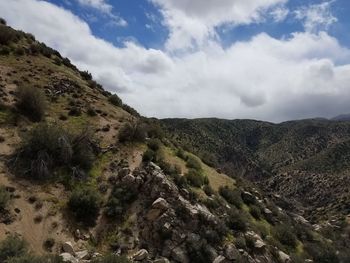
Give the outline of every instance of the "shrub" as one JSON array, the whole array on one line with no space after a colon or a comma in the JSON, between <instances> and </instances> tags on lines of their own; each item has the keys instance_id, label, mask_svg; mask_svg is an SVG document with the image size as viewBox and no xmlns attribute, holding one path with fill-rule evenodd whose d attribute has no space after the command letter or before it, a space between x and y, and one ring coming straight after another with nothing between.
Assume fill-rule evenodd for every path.
<instances>
[{"instance_id":1,"label":"shrub","mask_svg":"<svg viewBox=\"0 0 350 263\"><path fill-rule=\"evenodd\" d=\"M225 186L219 188L219 194L229 203L233 205L238 208L241 208L243 203L240 192L238 189L232 189L227 186Z\"/></svg>"},{"instance_id":2,"label":"shrub","mask_svg":"<svg viewBox=\"0 0 350 263\"><path fill-rule=\"evenodd\" d=\"M18 40L19 37L16 31L9 27L2 25L0 25L0 45L7 45Z\"/></svg>"},{"instance_id":3,"label":"shrub","mask_svg":"<svg viewBox=\"0 0 350 263\"><path fill-rule=\"evenodd\" d=\"M246 241L244 237L237 237L235 240L235 244L238 249L246 249L247 246Z\"/></svg>"},{"instance_id":4,"label":"shrub","mask_svg":"<svg viewBox=\"0 0 350 263\"><path fill-rule=\"evenodd\" d=\"M0 23L1 25L5 25L6 27L7 23L6 20L2 18L0 18Z\"/></svg>"},{"instance_id":5,"label":"shrub","mask_svg":"<svg viewBox=\"0 0 350 263\"><path fill-rule=\"evenodd\" d=\"M136 117L140 117L140 114L133 108L128 105L124 104L123 103L122 108L123 110Z\"/></svg>"},{"instance_id":6,"label":"shrub","mask_svg":"<svg viewBox=\"0 0 350 263\"><path fill-rule=\"evenodd\" d=\"M186 179L189 184L195 187L202 187L203 185L208 184L208 178L201 173L196 170L192 169L190 169L186 175Z\"/></svg>"},{"instance_id":7,"label":"shrub","mask_svg":"<svg viewBox=\"0 0 350 263\"><path fill-rule=\"evenodd\" d=\"M332 246L328 244L317 243L315 244L309 243L306 245L306 249L308 252L312 257L314 261L314 262L321 263L338 263L339 261L335 250Z\"/></svg>"},{"instance_id":8,"label":"shrub","mask_svg":"<svg viewBox=\"0 0 350 263\"><path fill-rule=\"evenodd\" d=\"M249 210L250 214L256 219L258 220L260 219L262 215L260 207L253 205L251 205Z\"/></svg>"},{"instance_id":9,"label":"shrub","mask_svg":"<svg viewBox=\"0 0 350 263\"><path fill-rule=\"evenodd\" d=\"M5 46L4 45L1 49L0 47L0 55L9 55L11 51L9 47Z\"/></svg>"},{"instance_id":10,"label":"shrub","mask_svg":"<svg viewBox=\"0 0 350 263\"><path fill-rule=\"evenodd\" d=\"M42 120L44 116L46 108L46 102L44 94L38 89L33 87L20 87L18 91L18 100L16 104L17 107L22 114L26 116L30 119L35 122L38 122Z\"/></svg>"},{"instance_id":11,"label":"shrub","mask_svg":"<svg viewBox=\"0 0 350 263\"><path fill-rule=\"evenodd\" d=\"M190 259L190 262L197 263L210 263L212 262L211 253L209 246L205 240L194 241L191 240L187 241L186 246L187 252Z\"/></svg>"},{"instance_id":12,"label":"shrub","mask_svg":"<svg viewBox=\"0 0 350 263\"><path fill-rule=\"evenodd\" d=\"M188 156L186 163L186 165L188 168L198 170L198 171L201 170L201 164L198 160L198 159L192 156Z\"/></svg>"},{"instance_id":13,"label":"shrub","mask_svg":"<svg viewBox=\"0 0 350 263\"><path fill-rule=\"evenodd\" d=\"M297 239L295 235L292 232L289 226L285 225L279 225L275 227L274 231L274 235L282 244L290 247L295 248L297 243Z\"/></svg>"},{"instance_id":14,"label":"shrub","mask_svg":"<svg viewBox=\"0 0 350 263\"><path fill-rule=\"evenodd\" d=\"M112 95L108 98L108 101L115 106L119 107L123 106L121 105L123 104L121 99L120 99L118 95L114 94Z\"/></svg>"},{"instance_id":15,"label":"shrub","mask_svg":"<svg viewBox=\"0 0 350 263\"><path fill-rule=\"evenodd\" d=\"M90 107L88 107L87 112L87 114L91 117L97 116L97 114L94 108Z\"/></svg>"},{"instance_id":16,"label":"shrub","mask_svg":"<svg viewBox=\"0 0 350 263\"><path fill-rule=\"evenodd\" d=\"M112 254L110 255L106 255L106 256L94 259L93 259L91 263L130 263L132 262L125 257L119 256Z\"/></svg>"},{"instance_id":17,"label":"shrub","mask_svg":"<svg viewBox=\"0 0 350 263\"><path fill-rule=\"evenodd\" d=\"M5 187L1 186L0 187L0 211L6 209L9 201L10 201L10 195L6 189Z\"/></svg>"},{"instance_id":18,"label":"shrub","mask_svg":"<svg viewBox=\"0 0 350 263\"><path fill-rule=\"evenodd\" d=\"M23 56L25 53L25 51L23 47L17 47L15 50L15 54L19 56Z\"/></svg>"},{"instance_id":19,"label":"shrub","mask_svg":"<svg viewBox=\"0 0 350 263\"><path fill-rule=\"evenodd\" d=\"M118 186L115 186L112 192L106 205L106 215L111 218L120 219L122 219L123 216L129 204L130 204L137 198L137 194L134 190L127 187L120 185L116 185Z\"/></svg>"},{"instance_id":20,"label":"shrub","mask_svg":"<svg viewBox=\"0 0 350 263\"><path fill-rule=\"evenodd\" d=\"M21 148L17 150L16 162L13 162L16 172L24 176L28 176L32 179L36 179L40 180L52 178L52 172L55 168L64 167L69 168L76 172L79 169L88 170L93 162L95 158L93 147L92 136L88 131L84 131L76 135L71 134L56 125L41 124L32 129L28 135L24 140Z\"/></svg>"},{"instance_id":21,"label":"shrub","mask_svg":"<svg viewBox=\"0 0 350 263\"><path fill-rule=\"evenodd\" d=\"M120 130L119 135L119 141L123 143L126 142L141 142L145 141L146 135L146 130L145 126L141 123L139 122L135 122L137 123L129 123L127 124Z\"/></svg>"},{"instance_id":22,"label":"shrub","mask_svg":"<svg viewBox=\"0 0 350 263\"><path fill-rule=\"evenodd\" d=\"M204 191L207 196L211 196L215 193L214 192L213 188L209 185L205 185L203 188Z\"/></svg>"},{"instance_id":23,"label":"shrub","mask_svg":"<svg viewBox=\"0 0 350 263\"><path fill-rule=\"evenodd\" d=\"M144 152L143 157L143 159L142 157L143 162L150 162L154 160L156 156L156 154L153 150L149 149L148 149Z\"/></svg>"},{"instance_id":24,"label":"shrub","mask_svg":"<svg viewBox=\"0 0 350 263\"><path fill-rule=\"evenodd\" d=\"M239 231L243 231L242 232L247 230L247 226L246 222L249 221L243 215L234 209L231 209L228 214L227 222L226 223L229 228L233 230Z\"/></svg>"},{"instance_id":25,"label":"shrub","mask_svg":"<svg viewBox=\"0 0 350 263\"><path fill-rule=\"evenodd\" d=\"M69 199L68 203L68 207L75 217L77 221L86 223L88 225L93 225L98 217L100 206L100 197L97 191L93 189L87 188L79 188L74 190Z\"/></svg>"},{"instance_id":26,"label":"shrub","mask_svg":"<svg viewBox=\"0 0 350 263\"><path fill-rule=\"evenodd\" d=\"M87 71L80 71L80 74L83 79L88 81L91 80L92 80L92 76L91 73L90 73ZM66 63L69 64L70 64L69 58L68 61ZM64 63L65 65L65 62L63 62Z\"/></svg>"},{"instance_id":27,"label":"shrub","mask_svg":"<svg viewBox=\"0 0 350 263\"><path fill-rule=\"evenodd\" d=\"M25 242L17 236L8 236L7 238L0 243L0 262L5 262L10 259L15 257L19 257L25 255L28 251L26 242Z\"/></svg>"},{"instance_id":28,"label":"shrub","mask_svg":"<svg viewBox=\"0 0 350 263\"><path fill-rule=\"evenodd\" d=\"M177 156L183 160L185 160L186 162L187 158L187 157L184 150L180 148L179 148L176 153Z\"/></svg>"},{"instance_id":29,"label":"shrub","mask_svg":"<svg viewBox=\"0 0 350 263\"><path fill-rule=\"evenodd\" d=\"M148 147L152 150L156 152L157 151L160 149L161 145L161 141L158 139L150 139L147 143Z\"/></svg>"}]
</instances>

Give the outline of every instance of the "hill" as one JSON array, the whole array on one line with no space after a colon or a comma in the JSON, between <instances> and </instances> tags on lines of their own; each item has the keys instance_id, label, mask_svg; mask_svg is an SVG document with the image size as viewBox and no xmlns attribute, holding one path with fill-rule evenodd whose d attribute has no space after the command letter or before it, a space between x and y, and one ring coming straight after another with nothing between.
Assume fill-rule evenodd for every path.
<instances>
[{"instance_id":1,"label":"hill","mask_svg":"<svg viewBox=\"0 0 350 263\"><path fill-rule=\"evenodd\" d=\"M93 80L90 73L78 69L56 51L35 40L35 36L11 29L0 19L0 255L0 262L22 263L77 262L109 263L132 262L205 262L346 262L349 258L349 223L345 217L337 217L334 221L314 225L287 207L282 207L252 183L244 179L230 177L190 151L184 150L168 139L170 133L160 127L158 120L144 118ZM232 159L248 168L253 179L256 170L271 173L271 169L261 168L255 153L260 148L268 152L268 145L283 137L284 130L270 134L275 125L251 121L237 125L217 120L215 124L208 122L203 130L203 144L214 153L217 146L224 146L226 138L222 137L216 142L217 132L239 143L249 129L247 145L236 150L237 156L241 155L241 159ZM231 154L217 152L218 162L231 160ZM266 142L259 139L262 135L254 130L257 125L269 138ZM280 157L271 151L271 164L282 162ZM196 138L196 124L192 131L188 131L187 138ZM294 147L293 158L297 159L299 147ZM211 129L222 122L223 126L216 132ZM345 169L345 160L342 160L339 170ZM236 170L230 171L228 166L224 169L234 174ZM310 148L305 154L316 151ZM210 131L208 137L204 131ZM235 131L231 132L231 124Z\"/></svg>"}]
</instances>

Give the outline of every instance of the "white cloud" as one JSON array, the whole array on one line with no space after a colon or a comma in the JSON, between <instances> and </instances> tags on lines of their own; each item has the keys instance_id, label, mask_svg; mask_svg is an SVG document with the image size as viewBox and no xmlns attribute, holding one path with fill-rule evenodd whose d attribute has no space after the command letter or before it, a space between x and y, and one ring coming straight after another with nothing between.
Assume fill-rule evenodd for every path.
<instances>
[{"instance_id":1,"label":"white cloud","mask_svg":"<svg viewBox=\"0 0 350 263\"><path fill-rule=\"evenodd\" d=\"M195 51L177 56L160 50L148 49L129 41L123 48L118 48L107 42L93 36L88 25L68 11L46 2L33 0L13 0L8 2L0 1L0 14L13 26L35 34L37 38L60 51L63 55L67 56L82 69L88 69L109 91L118 91L123 99L147 116L166 117L207 117L212 116L228 118L252 118L274 121L319 116L330 116L349 111L348 104L350 96L350 50L341 46L336 39L325 32L314 33L310 32L295 33L284 39L276 39L264 33L258 34L248 41L237 42L224 49L218 42L210 41Z\"/></svg>"},{"instance_id":2,"label":"white cloud","mask_svg":"<svg viewBox=\"0 0 350 263\"><path fill-rule=\"evenodd\" d=\"M270 14L276 22L280 22L284 21L287 17L289 13L289 10L286 8L282 6L279 6L275 8L270 12Z\"/></svg>"},{"instance_id":3,"label":"white cloud","mask_svg":"<svg viewBox=\"0 0 350 263\"><path fill-rule=\"evenodd\" d=\"M170 29L170 36L167 43L168 50L182 49L198 45L202 45L207 43L208 38L216 38L216 33L215 28L219 26L227 24L234 25L256 23L261 22L264 18L264 11L283 4L288 0L220 0L222 1L214 0L149 0L160 7L164 18L164 24Z\"/></svg>"},{"instance_id":4,"label":"white cloud","mask_svg":"<svg viewBox=\"0 0 350 263\"><path fill-rule=\"evenodd\" d=\"M121 26L124 27L128 25L127 21L125 20L121 17L112 13L114 7L105 0L77 0L79 4L84 5L82 6L90 7L96 9L105 14L109 16L110 19L111 17L111 23L110 21L109 25Z\"/></svg>"},{"instance_id":5,"label":"white cloud","mask_svg":"<svg viewBox=\"0 0 350 263\"><path fill-rule=\"evenodd\" d=\"M105 13L111 13L113 8L113 6L109 4L104 0L77 0L80 4L86 6L94 8L99 10Z\"/></svg>"},{"instance_id":6,"label":"white cloud","mask_svg":"<svg viewBox=\"0 0 350 263\"><path fill-rule=\"evenodd\" d=\"M337 22L337 18L333 15L331 10L331 6L334 2L334 0L330 1L324 2L320 4L315 4L305 7L305 6L295 11L295 16L296 18L304 21L304 26L306 31L311 32L316 32L320 30L327 30L333 23Z\"/></svg>"}]
</instances>

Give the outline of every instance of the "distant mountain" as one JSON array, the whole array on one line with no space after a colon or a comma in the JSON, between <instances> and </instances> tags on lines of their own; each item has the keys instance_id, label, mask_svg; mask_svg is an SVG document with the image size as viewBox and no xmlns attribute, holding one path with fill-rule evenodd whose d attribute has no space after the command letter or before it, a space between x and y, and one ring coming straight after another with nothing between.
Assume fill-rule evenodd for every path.
<instances>
[{"instance_id":1,"label":"distant mountain","mask_svg":"<svg viewBox=\"0 0 350 263\"><path fill-rule=\"evenodd\" d=\"M331 120L336 121L350 121L350 114L341 114L343 115L339 115L331 119Z\"/></svg>"}]
</instances>

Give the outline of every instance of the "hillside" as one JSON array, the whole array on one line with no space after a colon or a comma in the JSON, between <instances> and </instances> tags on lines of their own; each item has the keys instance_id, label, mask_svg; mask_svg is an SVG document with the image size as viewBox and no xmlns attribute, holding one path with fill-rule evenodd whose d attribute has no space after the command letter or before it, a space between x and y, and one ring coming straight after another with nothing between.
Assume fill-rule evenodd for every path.
<instances>
[{"instance_id":1,"label":"hillside","mask_svg":"<svg viewBox=\"0 0 350 263\"><path fill-rule=\"evenodd\" d=\"M247 120L235 120L203 119L192 120L180 119L164 119L162 124L174 143L198 154L208 163L223 170L233 176L241 176L255 182L269 192L283 196L295 204L301 204L301 209L305 210L305 216L315 222L326 219L339 214L348 215L350 212L349 207L350 195L347 187L350 183L349 170L350 166L349 157L350 151L349 144L350 122L337 122L318 119L286 122L279 124Z\"/></svg>"},{"instance_id":2,"label":"hillside","mask_svg":"<svg viewBox=\"0 0 350 263\"><path fill-rule=\"evenodd\" d=\"M196 123L191 130L183 131L178 127L172 131L160 127L158 120L144 118L93 80L89 73L78 69L56 51L35 40L34 36L9 28L3 20L0 25L0 237L0 262L20 263L87 262L99 263L144 262L214 263L227 262L349 262L349 223L345 217L337 217L334 221L313 225L301 216L276 202L256 186L243 178L227 176L237 173L233 161L240 165L241 175L248 169L252 179L262 171L270 176L274 169L286 172L290 168L282 165L283 159L270 147L278 141L287 144L282 140L288 126L275 130L276 125L251 121L247 122L205 121L200 128ZM345 141L347 125L334 126L334 133L327 143ZM292 165L302 165L299 150L305 146L297 144L291 148ZM183 150L168 137L182 135L193 148ZM226 138L232 142L226 146L237 145L244 139L245 143L233 150L236 157L232 159L231 148L227 148L228 152L218 153L227 144ZM205 155L194 155L202 146L218 160L205 161ZM313 157L325 146L322 142L319 147L305 150L302 155ZM261 168L261 157L271 156L269 165ZM339 163L339 171L347 171L345 158ZM225 172L215 169L216 162L225 164ZM202 133L197 137L197 126Z\"/></svg>"}]
</instances>

